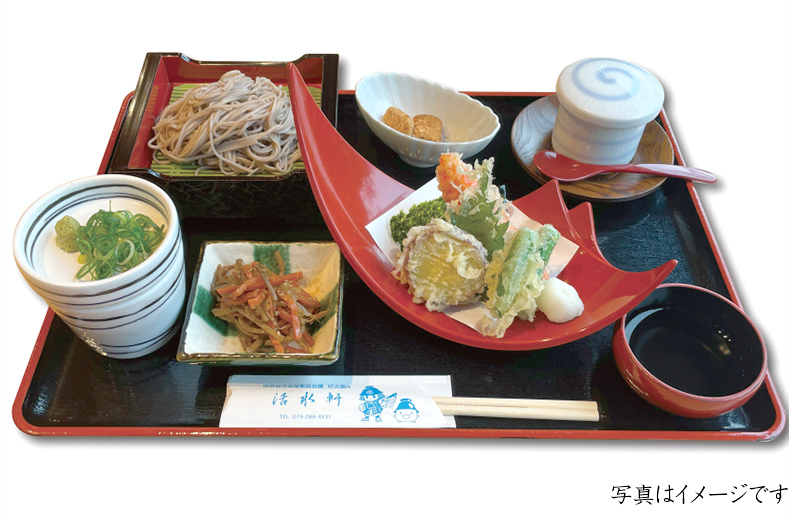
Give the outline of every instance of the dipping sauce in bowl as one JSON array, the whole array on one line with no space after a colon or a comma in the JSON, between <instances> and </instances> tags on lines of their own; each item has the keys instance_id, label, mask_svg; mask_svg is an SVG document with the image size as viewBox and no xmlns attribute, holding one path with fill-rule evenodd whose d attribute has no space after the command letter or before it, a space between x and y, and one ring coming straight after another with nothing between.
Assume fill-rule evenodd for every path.
<instances>
[{"instance_id":1,"label":"dipping sauce in bowl","mask_svg":"<svg viewBox=\"0 0 800 520\"><path fill-rule=\"evenodd\" d=\"M763 340L752 321L732 302L704 288L679 284L664 284L619 321L614 329L613 350L618 368L629 385L644 398L656 406L672 413L688 417L713 417L743 405L761 385L766 373L766 351Z\"/></svg>"}]
</instances>

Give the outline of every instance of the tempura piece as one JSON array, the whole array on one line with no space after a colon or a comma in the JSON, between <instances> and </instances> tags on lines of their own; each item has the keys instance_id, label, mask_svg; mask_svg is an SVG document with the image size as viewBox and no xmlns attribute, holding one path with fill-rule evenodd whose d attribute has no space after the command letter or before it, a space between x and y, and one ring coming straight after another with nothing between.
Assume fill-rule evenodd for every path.
<instances>
[{"instance_id":1,"label":"tempura piece","mask_svg":"<svg viewBox=\"0 0 800 520\"><path fill-rule=\"evenodd\" d=\"M486 278L488 300L486 304L492 315L496 320L490 332L492 336L503 337L506 330L517 316L528 321L533 321L537 307L536 299L544 288L544 275L547 262L560 235L551 225L545 225L537 231L524 227L507 237L504 248L495 253L487 269Z\"/></svg>"},{"instance_id":2,"label":"tempura piece","mask_svg":"<svg viewBox=\"0 0 800 520\"><path fill-rule=\"evenodd\" d=\"M445 219L452 224L477 238L487 250L487 256L490 260L494 252L504 247L504 237L509 226L507 208L509 204L504 194L504 187L499 187L493 183L492 171L494 163L493 157L481 162L476 160L473 166L460 160L461 154L448 153L440 155L440 163L436 170L437 179L444 199L448 202L448 211Z\"/></svg>"},{"instance_id":3,"label":"tempura piece","mask_svg":"<svg viewBox=\"0 0 800 520\"><path fill-rule=\"evenodd\" d=\"M458 153L445 153L440 155L439 164L436 168L435 172L439 188L445 201L449 203L457 202L461 194L468 188L478 184L479 174L472 166L461 161L462 154Z\"/></svg>"},{"instance_id":4,"label":"tempura piece","mask_svg":"<svg viewBox=\"0 0 800 520\"><path fill-rule=\"evenodd\" d=\"M487 263L486 250L477 239L441 219L433 219L430 224L411 228L407 237L403 244L403 252L399 257L396 269L392 273L400 282L407 285L415 303L424 303L429 311L440 311L452 306L476 301L485 286L485 275Z\"/></svg>"},{"instance_id":5,"label":"tempura piece","mask_svg":"<svg viewBox=\"0 0 800 520\"><path fill-rule=\"evenodd\" d=\"M433 218L442 218L446 210L446 204L442 198L438 198L433 200L418 203L409 208L408 212L402 211L392 217L389 222L392 239L398 244L402 244L407 237L410 229L417 226L423 226L429 224Z\"/></svg>"}]
</instances>

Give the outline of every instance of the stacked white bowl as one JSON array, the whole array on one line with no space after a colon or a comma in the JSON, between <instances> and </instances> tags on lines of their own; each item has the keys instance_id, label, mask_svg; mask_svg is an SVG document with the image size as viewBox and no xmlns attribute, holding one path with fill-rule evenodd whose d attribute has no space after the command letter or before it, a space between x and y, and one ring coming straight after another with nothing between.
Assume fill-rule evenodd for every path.
<instances>
[{"instance_id":1,"label":"stacked white bowl","mask_svg":"<svg viewBox=\"0 0 800 520\"><path fill-rule=\"evenodd\" d=\"M27 282L48 304L59 317L93 350L112 359L137 358L153 352L168 342L179 331L186 292L184 248L178 215L174 203L164 191L148 181L125 175L108 174L79 179L61 186L41 197L28 208L17 225L13 241L15 261ZM100 209L109 210L109 206L113 211L126 210L147 215L158 225L165 225L165 236L152 254L140 264L126 271L101 280L82 281L74 278L80 266L76 254L63 252L55 242L55 223L68 214L83 224Z\"/></svg>"}]
</instances>

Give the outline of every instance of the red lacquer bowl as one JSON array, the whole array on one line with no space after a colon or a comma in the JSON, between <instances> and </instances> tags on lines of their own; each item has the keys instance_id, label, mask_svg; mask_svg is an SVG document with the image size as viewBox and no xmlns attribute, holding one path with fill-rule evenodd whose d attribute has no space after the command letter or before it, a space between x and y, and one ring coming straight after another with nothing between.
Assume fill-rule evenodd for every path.
<instances>
[{"instance_id":1,"label":"red lacquer bowl","mask_svg":"<svg viewBox=\"0 0 800 520\"><path fill-rule=\"evenodd\" d=\"M375 243L365 226L414 191L383 173L353 149L328 121L308 93L300 74L292 64L288 64L288 81L298 141L315 198L328 227L348 262L372 291L394 310L416 325L438 336L466 345L494 350L525 351L551 347L579 339L611 324L643 299L666 278L677 263L673 259L650 271L635 273L620 271L608 263L600 253L596 243L590 206L584 204L572 210L581 218L577 224L572 223L555 180L513 203L537 222L552 224L563 236L579 245L579 250L559 277L576 288L586 308L580 317L563 324L550 323L541 313L533 322L516 321L506 332L503 338L487 337L441 313L427 311L424 305L414 304L406 288L391 275L392 266Z\"/></svg>"},{"instance_id":2,"label":"red lacquer bowl","mask_svg":"<svg viewBox=\"0 0 800 520\"><path fill-rule=\"evenodd\" d=\"M716 293L700 287L682 284L663 284L617 322L613 336L613 352L617 366L626 382L642 397L652 404L668 412L691 418L715 417L744 405L760 387L766 375L767 357L764 342L755 326L739 307Z\"/></svg>"}]
</instances>

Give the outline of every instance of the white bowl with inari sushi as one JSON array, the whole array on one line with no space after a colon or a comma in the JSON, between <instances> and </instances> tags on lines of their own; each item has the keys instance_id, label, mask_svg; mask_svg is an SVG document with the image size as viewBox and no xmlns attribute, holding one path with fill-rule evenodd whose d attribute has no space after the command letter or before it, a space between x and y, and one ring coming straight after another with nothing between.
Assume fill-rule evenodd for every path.
<instances>
[{"instance_id":1,"label":"white bowl with inari sushi","mask_svg":"<svg viewBox=\"0 0 800 520\"><path fill-rule=\"evenodd\" d=\"M484 149L499 131L500 123L497 116L492 110L473 98L443 85L406 74L379 72L364 77L356 84L355 97L360 111L372 131L405 162L416 167L429 167L437 164L442 153L453 152L462 154L466 158L475 155Z\"/></svg>"}]
</instances>

